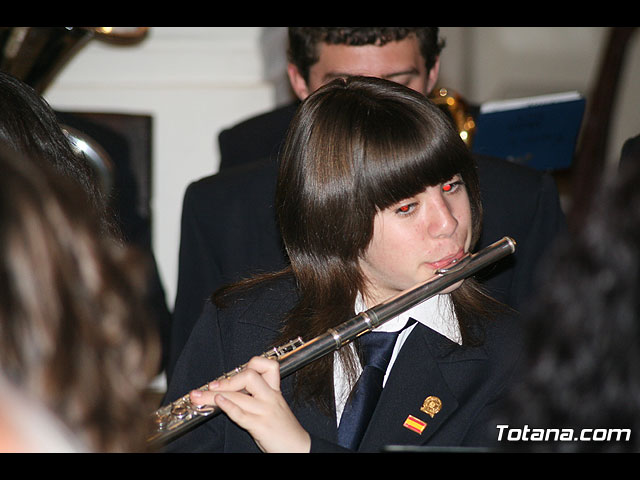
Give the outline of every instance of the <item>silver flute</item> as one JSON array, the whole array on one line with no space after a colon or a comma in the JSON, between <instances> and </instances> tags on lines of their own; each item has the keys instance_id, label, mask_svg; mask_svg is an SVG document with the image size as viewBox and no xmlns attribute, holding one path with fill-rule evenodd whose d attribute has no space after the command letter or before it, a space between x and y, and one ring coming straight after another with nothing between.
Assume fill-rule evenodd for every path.
<instances>
[{"instance_id":1,"label":"silver flute","mask_svg":"<svg viewBox=\"0 0 640 480\"><path fill-rule=\"evenodd\" d=\"M515 252L516 243L511 237L506 237L474 254L468 254L446 268L436 270L436 277L418 284L403 292L359 314L305 343L300 337L261 354L265 357L277 360L280 366L280 376L283 378L325 355L341 348L359 336L368 332L415 306L438 294L449 287L507 256ZM158 446L167 443L220 412L218 407L210 405L195 405L190 400L189 393L157 410L153 414L153 430L147 440L151 446ZM244 370L246 365L242 365L222 375L217 380L233 376ZM208 390L208 383L198 389L204 391Z\"/></svg>"}]
</instances>

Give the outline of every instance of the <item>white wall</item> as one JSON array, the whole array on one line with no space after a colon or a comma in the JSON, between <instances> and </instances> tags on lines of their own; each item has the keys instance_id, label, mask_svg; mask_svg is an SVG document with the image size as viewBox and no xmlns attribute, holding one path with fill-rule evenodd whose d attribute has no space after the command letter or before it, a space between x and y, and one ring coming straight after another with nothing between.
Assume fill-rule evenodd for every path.
<instances>
[{"instance_id":1,"label":"white wall","mask_svg":"<svg viewBox=\"0 0 640 480\"><path fill-rule=\"evenodd\" d=\"M153 175L152 182L153 238L155 254L171 307L173 303L177 279L177 262L182 199L186 186L193 180L216 172L218 166L217 133L223 128L258 111L269 109L275 104L275 90L263 61L264 31L259 27L152 27L146 40L135 46L112 45L94 39L69 63L44 95L55 108L63 110L116 112L149 114L153 116ZM279 37L268 32L269 44L276 47Z\"/></svg>"},{"instance_id":2,"label":"white wall","mask_svg":"<svg viewBox=\"0 0 640 480\"><path fill-rule=\"evenodd\" d=\"M85 47L65 68L44 95L57 109L151 114L153 118L153 238L156 257L171 307L176 289L180 217L183 192L190 181L217 171L218 159L216 137L220 129L253 114L270 108L287 100L289 92L284 75L285 27L152 27L147 38L137 46L114 46L95 40ZM568 90L590 91L605 31L602 27L443 27L442 32L449 42L442 57L441 84L457 89L474 102ZM639 32L632 42L616 108L610 150L612 159L618 156L623 140L640 132L640 90L637 86L640 75L640 36Z\"/></svg>"}]
</instances>

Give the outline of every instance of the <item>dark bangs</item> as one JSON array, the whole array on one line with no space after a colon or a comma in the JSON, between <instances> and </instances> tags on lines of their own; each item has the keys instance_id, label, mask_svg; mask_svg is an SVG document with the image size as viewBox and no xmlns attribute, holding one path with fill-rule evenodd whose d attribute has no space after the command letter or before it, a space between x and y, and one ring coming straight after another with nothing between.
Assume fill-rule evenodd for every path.
<instances>
[{"instance_id":1,"label":"dark bangs","mask_svg":"<svg viewBox=\"0 0 640 480\"><path fill-rule=\"evenodd\" d=\"M363 149L355 160L359 186L357 190L361 207L372 220L375 213L422 192L428 187L444 183L459 174L467 189L473 216L475 239L479 233L479 225L482 214L478 180L474 161L468 149L448 120L437 108L426 99L416 98L411 110L404 104L392 104L370 116L369 121L363 126L362 139Z\"/></svg>"},{"instance_id":2,"label":"dark bangs","mask_svg":"<svg viewBox=\"0 0 640 480\"><path fill-rule=\"evenodd\" d=\"M380 125L381 128L394 133L387 133L386 139L376 134L368 137L362 159L362 167L357 170L361 173L361 183L362 191L368 202L380 211L396 203L420 193L428 187L448 181L457 174L461 174L470 167L466 152L460 152L456 147L456 142L433 135L434 139L426 140L424 134L416 132L416 127L396 124ZM418 124L417 128L428 130L427 126Z\"/></svg>"}]
</instances>

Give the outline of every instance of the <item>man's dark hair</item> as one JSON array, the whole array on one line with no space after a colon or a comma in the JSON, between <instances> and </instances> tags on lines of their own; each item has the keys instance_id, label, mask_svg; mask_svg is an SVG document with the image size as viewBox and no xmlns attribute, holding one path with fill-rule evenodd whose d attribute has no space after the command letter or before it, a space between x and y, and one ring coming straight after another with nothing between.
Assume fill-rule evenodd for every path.
<instances>
[{"instance_id":1,"label":"man's dark hair","mask_svg":"<svg viewBox=\"0 0 640 480\"><path fill-rule=\"evenodd\" d=\"M428 72L432 69L441 51L444 47L444 41L439 38L439 27L289 27L288 31L289 41L288 58L298 69L304 80L308 82L310 67L318 61L318 44L323 43L355 46L370 45L382 46L389 42L403 40L411 35L415 35L420 45L420 49Z\"/></svg>"}]
</instances>

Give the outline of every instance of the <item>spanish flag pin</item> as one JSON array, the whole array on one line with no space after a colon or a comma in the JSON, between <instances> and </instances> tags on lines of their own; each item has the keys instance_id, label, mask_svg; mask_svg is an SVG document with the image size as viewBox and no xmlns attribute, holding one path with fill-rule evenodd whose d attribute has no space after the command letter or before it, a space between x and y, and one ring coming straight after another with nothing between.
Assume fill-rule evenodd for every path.
<instances>
[{"instance_id":1,"label":"spanish flag pin","mask_svg":"<svg viewBox=\"0 0 640 480\"><path fill-rule=\"evenodd\" d=\"M421 435L423 431L426 427L427 423L411 415L409 415L405 421L403 425L406 429L407 428L412 431Z\"/></svg>"}]
</instances>

